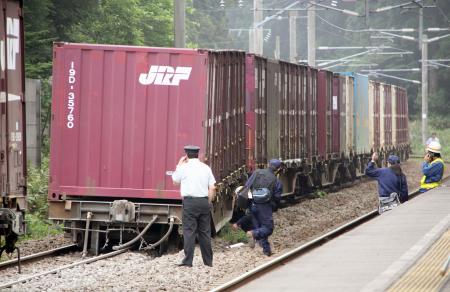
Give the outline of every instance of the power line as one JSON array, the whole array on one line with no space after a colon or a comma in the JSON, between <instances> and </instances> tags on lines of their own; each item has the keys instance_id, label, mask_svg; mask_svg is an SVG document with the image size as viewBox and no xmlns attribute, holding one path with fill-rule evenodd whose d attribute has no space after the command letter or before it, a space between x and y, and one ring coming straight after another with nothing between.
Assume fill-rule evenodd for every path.
<instances>
[{"instance_id":1,"label":"power line","mask_svg":"<svg viewBox=\"0 0 450 292\"><path fill-rule=\"evenodd\" d=\"M321 20L327 24L338 29L348 32L357 33L362 33L381 32L385 31L400 32L413 32L417 30L411 28L393 29L376 29L372 28L356 30L347 29L334 24L323 18L319 15L317 14L316 16Z\"/></svg>"},{"instance_id":2,"label":"power line","mask_svg":"<svg viewBox=\"0 0 450 292\"><path fill-rule=\"evenodd\" d=\"M445 19L446 19L447 23L450 22L449 19L442 9L440 7L438 3L438 0L435 0L435 4L437 8Z\"/></svg>"}]
</instances>

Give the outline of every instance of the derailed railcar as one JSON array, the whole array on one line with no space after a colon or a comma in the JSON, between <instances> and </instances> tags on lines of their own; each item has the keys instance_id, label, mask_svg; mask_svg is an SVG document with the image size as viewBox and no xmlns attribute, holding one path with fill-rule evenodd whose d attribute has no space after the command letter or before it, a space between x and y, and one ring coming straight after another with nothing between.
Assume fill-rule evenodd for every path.
<instances>
[{"instance_id":1,"label":"derailed railcar","mask_svg":"<svg viewBox=\"0 0 450 292\"><path fill-rule=\"evenodd\" d=\"M210 212L216 232L232 217L232 189L246 178L245 119L245 53L236 51L221 51L59 43L54 45L50 182L48 198L50 219L63 222L77 243L90 242L90 251L98 254L100 243L110 239L131 237L135 229L155 223L150 229L148 240L153 243L171 230L170 226L181 224L181 198L178 187L173 184L170 174L183 154L183 145L194 144L201 146L201 158L210 165L218 183L218 193ZM82 230L87 226L90 231L88 240Z\"/></svg>"},{"instance_id":2,"label":"derailed railcar","mask_svg":"<svg viewBox=\"0 0 450 292\"><path fill-rule=\"evenodd\" d=\"M27 206L26 199L26 174L25 107L24 93L25 89L24 66L24 45L23 22L23 1L1 1L0 25L1 55L1 68L0 75L2 87L0 97L1 118L0 123L0 189L1 193L0 210L0 244L6 244L0 247L0 256L4 250L10 254L14 249L18 236L25 233L25 224L24 217Z\"/></svg>"}]
</instances>

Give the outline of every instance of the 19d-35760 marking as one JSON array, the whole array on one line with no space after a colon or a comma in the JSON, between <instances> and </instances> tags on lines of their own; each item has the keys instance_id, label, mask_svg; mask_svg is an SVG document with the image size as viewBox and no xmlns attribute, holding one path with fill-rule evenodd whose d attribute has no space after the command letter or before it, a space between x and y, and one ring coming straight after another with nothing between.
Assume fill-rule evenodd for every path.
<instances>
[{"instance_id":1,"label":"19d-35760 marking","mask_svg":"<svg viewBox=\"0 0 450 292\"><path fill-rule=\"evenodd\" d=\"M72 61L70 66L69 73L68 81L70 89L67 96L67 107L68 111L67 118L67 128L71 129L72 128L74 127L74 120L75 100L75 94L73 90L76 79L75 74L76 76L76 71L74 68L74 62Z\"/></svg>"}]
</instances>

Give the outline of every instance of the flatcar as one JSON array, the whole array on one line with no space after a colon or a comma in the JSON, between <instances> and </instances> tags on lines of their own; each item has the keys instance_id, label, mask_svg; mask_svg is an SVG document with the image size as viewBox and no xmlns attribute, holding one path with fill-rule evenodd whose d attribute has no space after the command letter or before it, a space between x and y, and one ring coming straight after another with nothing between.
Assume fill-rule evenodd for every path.
<instances>
[{"instance_id":1,"label":"flatcar","mask_svg":"<svg viewBox=\"0 0 450 292\"><path fill-rule=\"evenodd\" d=\"M64 223L64 227L79 244L89 245L90 252L96 253L115 240L119 246L139 234L141 247L152 248L165 241L169 235L178 238L177 232L172 232L181 225L182 204L178 187L174 186L170 176L186 144L200 145L202 159L211 166L217 181L217 195L212 205L211 215L215 233L232 218L234 208L234 189L245 181L250 172L265 165L270 158L279 158L283 163L283 171L279 174L283 185L283 196L287 198L301 195L314 189L353 181L362 174L371 153L378 150L384 156L395 151L407 159L408 147L406 92L401 88L372 81L366 76L353 73L337 73L236 51L227 51L61 43L56 43L54 49L49 204L49 218Z\"/></svg>"},{"instance_id":2,"label":"flatcar","mask_svg":"<svg viewBox=\"0 0 450 292\"><path fill-rule=\"evenodd\" d=\"M0 76L1 91L0 96L0 186L1 190L0 211L0 257L3 252L10 253L14 251L16 242L19 236L25 233L25 212L27 208L26 195L26 174L25 111L24 90L25 86L24 73L24 42L22 8L24 2L9 0L0 2L1 7L0 20L0 65L1 69Z\"/></svg>"}]
</instances>

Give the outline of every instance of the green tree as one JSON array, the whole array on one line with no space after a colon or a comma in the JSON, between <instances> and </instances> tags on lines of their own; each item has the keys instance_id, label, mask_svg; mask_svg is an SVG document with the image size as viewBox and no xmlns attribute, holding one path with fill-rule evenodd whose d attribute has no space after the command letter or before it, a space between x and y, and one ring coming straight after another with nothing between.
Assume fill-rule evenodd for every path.
<instances>
[{"instance_id":1,"label":"green tree","mask_svg":"<svg viewBox=\"0 0 450 292\"><path fill-rule=\"evenodd\" d=\"M161 0L157 1L151 0L139 0L143 11L139 26L142 29L144 38L144 45L149 46L158 46L169 47L173 46L173 41L174 37L173 30L173 0Z\"/></svg>"},{"instance_id":2,"label":"green tree","mask_svg":"<svg viewBox=\"0 0 450 292\"><path fill-rule=\"evenodd\" d=\"M26 0L24 5L25 33L25 72L27 77L32 78L45 78L51 75L51 62L52 42L56 39L51 20L49 16L53 8L52 0Z\"/></svg>"},{"instance_id":3,"label":"green tree","mask_svg":"<svg viewBox=\"0 0 450 292\"><path fill-rule=\"evenodd\" d=\"M84 19L80 19L79 23L74 24L69 33L73 41L78 42L112 44L139 45L143 45L144 41L143 32L140 28L140 20L143 15L143 11L140 6L139 0L131 0L127 1L117 0L103 0L96 6L92 7L91 11Z\"/></svg>"}]
</instances>

